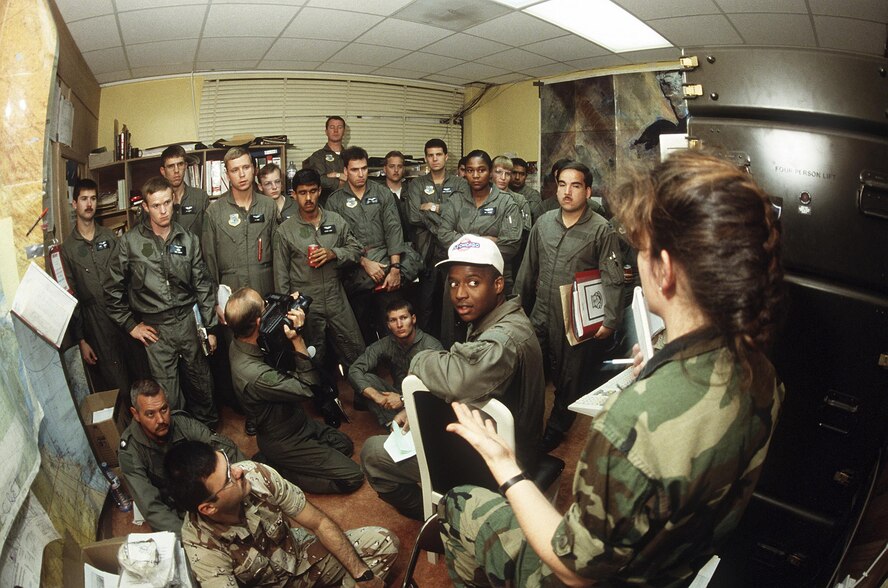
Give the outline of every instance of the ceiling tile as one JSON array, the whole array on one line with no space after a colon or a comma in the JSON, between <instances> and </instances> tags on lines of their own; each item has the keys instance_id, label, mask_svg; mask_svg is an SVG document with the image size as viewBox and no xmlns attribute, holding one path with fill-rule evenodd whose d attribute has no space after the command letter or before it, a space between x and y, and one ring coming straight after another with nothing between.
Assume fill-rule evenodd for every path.
<instances>
[{"instance_id":1,"label":"ceiling tile","mask_svg":"<svg viewBox=\"0 0 888 588\"><path fill-rule=\"evenodd\" d=\"M195 64L195 71L230 71L253 70L257 63L255 60L215 60L211 61L201 61Z\"/></svg>"},{"instance_id":2,"label":"ceiling tile","mask_svg":"<svg viewBox=\"0 0 888 588\"><path fill-rule=\"evenodd\" d=\"M465 31L466 33L500 42L513 46L521 46L539 41L563 36L567 31L532 16L519 12L513 12L508 14L474 27Z\"/></svg>"},{"instance_id":3,"label":"ceiling tile","mask_svg":"<svg viewBox=\"0 0 888 588\"><path fill-rule=\"evenodd\" d=\"M515 72L499 76L485 80L489 83L498 84L503 84L512 83L529 80L532 77L519 73Z\"/></svg>"},{"instance_id":4,"label":"ceiling tile","mask_svg":"<svg viewBox=\"0 0 888 588\"><path fill-rule=\"evenodd\" d=\"M410 51L402 49L381 46L379 45L369 45L358 43L351 43L333 56L327 61L333 63L343 63L369 65L380 67L409 54Z\"/></svg>"},{"instance_id":5,"label":"ceiling tile","mask_svg":"<svg viewBox=\"0 0 888 588\"><path fill-rule=\"evenodd\" d=\"M462 86L472 81L470 78L457 78L450 76L445 76L437 74L433 74L427 76L423 78L425 80L448 84Z\"/></svg>"},{"instance_id":6,"label":"ceiling tile","mask_svg":"<svg viewBox=\"0 0 888 588\"><path fill-rule=\"evenodd\" d=\"M127 54L131 67L145 67L160 64L187 64L191 65L194 61L198 43L198 39L184 39L177 41L168 41L138 44L127 46Z\"/></svg>"},{"instance_id":7,"label":"ceiling tile","mask_svg":"<svg viewBox=\"0 0 888 588\"><path fill-rule=\"evenodd\" d=\"M210 0L214 4L240 4L263 5L279 5L300 7L306 4L306 0Z\"/></svg>"},{"instance_id":8,"label":"ceiling tile","mask_svg":"<svg viewBox=\"0 0 888 588\"><path fill-rule=\"evenodd\" d=\"M397 68L395 68L388 66L384 66L372 72L375 75L411 79L419 79L426 75L426 73L420 71Z\"/></svg>"},{"instance_id":9,"label":"ceiling tile","mask_svg":"<svg viewBox=\"0 0 888 588\"><path fill-rule=\"evenodd\" d=\"M423 48L424 52L465 60L472 60L506 50L509 46L482 38L462 33L458 33Z\"/></svg>"},{"instance_id":10,"label":"ceiling tile","mask_svg":"<svg viewBox=\"0 0 888 588\"><path fill-rule=\"evenodd\" d=\"M647 23L669 41L677 47L730 45L741 44L742 40L726 17L720 15L691 16L653 20Z\"/></svg>"},{"instance_id":11,"label":"ceiling tile","mask_svg":"<svg viewBox=\"0 0 888 588\"><path fill-rule=\"evenodd\" d=\"M134 79L135 78L150 77L168 75L174 75L186 73L191 73L193 65L189 64L166 64L141 67L132 69Z\"/></svg>"},{"instance_id":12,"label":"ceiling tile","mask_svg":"<svg viewBox=\"0 0 888 588\"><path fill-rule=\"evenodd\" d=\"M473 81L477 80L481 81L493 77L512 72L499 68L474 62L469 62L440 72L440 75L458 77L468 79Z\"/></svg>"},{"instance_id":13,"label":"ceiling tile","mask_svg":"<svg viewBox=\"0 0 888 588\"><path fill-rule=\"evenodd\" d=\"M809 0L811 11L814 15L843 16L884 23L888 23L888 3L883 0L859 0L839 2L832 0ZM884 30L882 35L884 39Z\"/></svg>"},{"instance_id":14,"label":"ceiling tile","mask_svg":"<svg viewBox=\"0 0 888 588\"><path fill-rule=\"evenodd\" d=\"M612 67L629 65L628 61L620 55L613 54L605 56L581 59L568 62L575 70L589 70Z\"/></svg>"},{"instance_id":15,"label":"ceiling tile","mask_svg":"<svg viewBox=\"0 0 888 588\"><path fill-rule=\"evenodd\" d=\"M344 8L343 4L348 8L359 8L363 12L379 15L386 16L390 15L410 3L413 0L374 0L371 2L362 2L353 6L340 0L309 0L308 5L313 7L326 8Z\"/></svg>"},{"instance_id":16,"label":"ceiling tile","mask_svg":"<svg viewBox=\"0 0 888 588\"><path fill-rule=\"evenodd\" d=\"M421 48L452 34L452 31L398 19L390 18L384 20L358 38L358 42L380 45L384 45L412 50Z\"/></svg>"},{"instance_id":17,"label":"ceiling tile","mask_svg":"<svg viewBox=\"0 0 888 588\"><path fill-rule=\"evenodd\" d=\"M653 49L620 53L619 55L630 64L642 64L660 61L669 61L678 60L681 56L681 49L676 47L666 48Z\"/></svg>"},{"instance_id":18,"label":"ceiling tile","mask_svg":"<svg viewBox=\"0 0 888 588\"><path fill-rule=\"evenodd\" d=\"M82 53L95 50L108 48L122 45L116 20L114 15L108 15L82 20L68 24L68 28L78 47Z\"/></svg>"},{"instance_id":19,"label":"ceiling tile","mask_svg":"<svg viewBox=\"0 0 888 588\"><path fill-rule=\"evenodd\" d=\"M129 67L122 47L111 48L88 52L84 53L83 56L94 75L122 71Z\"/></svg>"},{"instance_id":20,"label":"ceiling tile","mask_svg":"<svg viewBox=\"0 0 888 588\"><path fill-rule=\"evenodd\" d=\"M264 57L274 39L270 38L242 38L234 42L229 38L204 38L201 42L198 52L197 59L201 61L231 61L238 60L243 61L258 60Z\"/></svg>"},{"instance_id":21,"label":"ceiling tile","mask_svg":"<svg viewBox=\"0 0 888 588\"><path fill-rule=\"evenodd\" d=\"M147 10L123 12L119 13L119 20L124 42L128 44L183 39L197 39L200 35L207 7L204 5L184 6ZM150 22L150 26L145 25Z\"/></svg>"},{"instance_id":22,"label":"ceiling tile","mask_svg":"<svg viewBox=\"0 0 888 588\"><path fill-rule=\"evenodd\" d=\"M594 43L573 34L525 45L521 48L557 61L566 61L609 54L608 50Z\"/></svg>"},{"instance_id":23,"label":"ceiling tile","mask_svg":"<svg viewBox=\"0 0 888 588\"><path fill-rule=\"evenodd\" d=\"M808 11L805 0L715 0L718 6L726 13L781 13L808 14Z\"/></svg>"},{"instance_id":24,"label":"ceiling tile","mask_svg":"<svg viewBox=\"0 0 888 588\"><path fill-rule=\"evenodd\" d=\"M643 20L706 14L717 14L721 12L712 0L671 0L667 2L652 2L648 0L613 0L618 4L637 17Z\"/></svg>"},{"instance_id":25,"label":"ceiling tile","mask_svg":"<svg viewBox=\"0 0 888 588\"><path fill-rule=\"evenodd\" d=\"M270 60L266 59L259 63L257 69L269 70L292 71L310 71L314 70L321 65L321 61L299 61L277 60Z\"/></svg>"},{"instance_id":26,"label":"ceiling tile","mask_svg":"<svg viewBox=\"0 0 888 588\"><path fill-rule=\"evenodd\" d=\"M417 0L395 14L398 18L454 31L461 31L502 15L513 11L509 8L493 2L480 2L476 0L447 0L443 2L439 0Z\"/></svg>"},{"instance_id":27,"label":"ceiling tile","mask_svg":"<svg viewBox=\"0 0 888 588\"><path fill-rule=\"evenodd\" d=\"M328 63L323 64L323 71L342 73L369 74L374 70L377 69L377 66L356 64L334 63L326 62Z\"/></svg>"},{"instance_id":28,"label":"ceiling tile","mask_svg":"<svg viewBox=\"0 0 888 588\"><path fill-rule=\"evenodd\" d=\"M528 68L547 65L553 63L551 59L516 48L482 58L476 60L477 62L514 71L522 71Z\"/></svg>"},{"instance_id":29,"label":"ceiling tile","mask_svg":"<svg viewBox=\"0 0 888 588\"><path fill-rule=\"evenodd\" d=\"M299 12L299 13L284 33L285 37L352 41L374 25L381 21L383 17L353 12L306 7Z\"/></svg>"},{"instance_id":30,"label":"ceiling tile","mask_svg":"<svg viewBox=\"0 0 888 588\"><path fill-rule=\"evenodd\" d=\"M574 67L570 65L562 63L557 63L522 70L527 74L535 78L557 75L567 73L574 71Z\"/></svg>"},{"instance_id":31,"label":"ceiling tile","mask_svg":"<svg viewBox=\"0 0 888 588\"><path fill-rule=\"evenodd\" d=\"M879 55L883 49L885 38L885 25L877 23L847 18L820 16L814 16L815 26L820 47L858 52Z\"/></svg>"},{"instance_id":32,"label":"ceiling tile","mask_svg":"<svg viewBox=\"0 0 888 588\"><path fill-rule=\"evenodd\" d=\"M204 35L211 37L252 37L256 36L273 37L280 35L284 28L300 8L294 6L266 5L259 7L236 4L212 4L210 8L204 28Z\"/></svg>"},{"instance_id":33,"label":"ceiling tile","mask_svg":"<svg viewBox=\"0 0 888 588\"><path fill-rule=\"evenodd\" d=\"M405 57L397 60L387 65L392 67L425 72L430 73L435 73L440 71L457 65L464 62L462 60L420 52L413 52Z\"/></svg>"},{"instance_id":34,"label":"ceiling tile","mask_svg":"<svg viewBox=\"0 0 888 588\"><path fill-rule=\"evenodd\" d=\"M132 73L128 70L104 74L99 74L95 75L96 79L99 84L104 84L132 79Z\"/></svg>"},{"instance_id":35,"label":"ceiling tile","mask_svg":"<svg viewBox=\"0 0 888 588\"><path fill-rule=\"evenodd\" d=\"M118 0L118 4L117 9L120 14L126 11L148 9L160 7L178 6L191 5L189 6L202 5L206 7L210 0L189 0L186 2L182 0Z\"/></svg>"},{"instance_id":36,"label":"ceiling tile","mask_svg":"<svg viewBox=\"0 0 888 588\"><path fill-rule=\"evenodd\" d=\"M114 13L114 7L111 0L94 0L87 2L80 0L56 0L56 4L65 22L70 23L74 21L105 15L109 15Z\"/></svg>"},{"instance_id":37,"label":"ceiling tile","mask_svg":"<svg viewBox=\"0 0 888 588\"><path fill-rule=\"evenodd\" d=\"M739 32L746 44L755 45L767 45L805 47L817 47L810 17L806 14L729 14L729 18Z\"/></svg>"},{"instance_id":38,"label":"ceiling tile","mask_svg":"<svg viewBox=\"0 0 888 588\"><path fill-rule=\"evenodd\" d=\"M321 40L280 38L274 44L265 57L266 59L285 60L324 61L346 46L346 42Z\"/></svg>"}]
</instances>

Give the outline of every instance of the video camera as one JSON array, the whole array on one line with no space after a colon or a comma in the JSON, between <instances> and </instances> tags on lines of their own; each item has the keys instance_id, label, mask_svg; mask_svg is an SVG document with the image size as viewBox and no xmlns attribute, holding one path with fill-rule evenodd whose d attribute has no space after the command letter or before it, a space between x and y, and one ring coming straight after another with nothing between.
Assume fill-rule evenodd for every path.
<instances>
[{"instance_id":1,"label":"video camera","mask_svg":"<svg viewBox=\"0 0 888 588\"><path fill-rule=\"evenodd\" d=\"M284 324L293 330L294 326L287 316L288 312L301 309L307 314L313 298L302 294L295 298L286 294L270 293L265 298L266 307L260 319L258 342L266 363L280 372L291 373L296 371L296 356L292 345L284 331ZM316 408L322 415L328 425L338 428L343 420L349 421L338 398L338 392L335 385L324 371L316 365L312 356L311 361L320 376L320 384L311 386Z\"/></svg>"}]
</instances>

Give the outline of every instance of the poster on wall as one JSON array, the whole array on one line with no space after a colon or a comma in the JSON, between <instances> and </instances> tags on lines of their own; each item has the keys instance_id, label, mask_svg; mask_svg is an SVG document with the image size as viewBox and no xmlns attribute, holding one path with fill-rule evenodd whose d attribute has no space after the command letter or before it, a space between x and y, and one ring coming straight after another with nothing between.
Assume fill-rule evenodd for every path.
<instances>
[{"instance_id":1,"label":"poster on wall","mask_svg":"<svg viewBox=\"0 0 888 588\"><path fill-rule=\"evenodd\" d=\"M594 175L593 196L601 197L619 181L620 174L636 166L651 168L659 161L659 138L661 134L681 133L686 130L687 109L683 98L680 71L612 75L544 85L541 92L541 191L544 198L554 196L555 184L550 174L553 164L562 159L576 160L589 166Z\"/></svg>"}]
</instances>

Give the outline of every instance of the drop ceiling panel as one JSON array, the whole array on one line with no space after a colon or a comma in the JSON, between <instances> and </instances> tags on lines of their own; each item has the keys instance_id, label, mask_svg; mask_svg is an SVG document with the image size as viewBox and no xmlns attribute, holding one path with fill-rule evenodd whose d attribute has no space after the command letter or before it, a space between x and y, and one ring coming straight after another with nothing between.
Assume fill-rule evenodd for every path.
<instances>
[{"instance_id":1,"label":"drop ceiling panel","mask_svg":"<svg viewBox=\"0 0 888 588\"><path fill-rule=\"evenodd\" d=\"M385 66L371 72L375 75L398 78L411 79L419 79L426 75L426 73L414 70L396 68L388 66Z\"/></svg>"},{"instance_id":2,"label":"drop ceiling panel","mask_svg":"<svg viewBox=\"0 0 888 588\"><path fill-rule=\"evenodd\" d=\"M437 73L442 75L465 78L473 81L477 80L481 80L505 74L510 72L504 69L473 62L469 62Z\"/></svg>"},{"instance_id":3,"label":"drop ceiling panel","mask_svg":"<svg viewBox=\"0 0 888 588\"><path fill-rule=\"evenodd\" d=\"M413 0L374 0L371 2L365 1L360 4L360 9L365 12L372 14L384 16L388 16L410 3ZM308 6L323 8L359 8L342 0L309 0Z\"/></svg>"},{"instance_id":4,"label":"drop ceiling panel","mask_svg":"<svg viewBox=\"0 0 888 588\"><path fill-rule=\"evenodd\" d=\"M512 9L491 1L467 0L416 0L395 14L398 18L429 25L454 31L461 31L480 24L507 13Z\"/></svg>"},{"instance_id":5,"label":"drop ceiling panel","mask_svg":"<svg viewBox=\"0 0 888 588\"><path fill-rule=\"evenodd\" d=\"M547 65L552 64L554 60L520 49L515 48L479 59L478 58L477 62L513 71L521 71L527 68Z\"/></svg>"},{"instance_id":6,"label":"drop ceiling panel","mask_svg":"<svg viewBox=\"0 0 888 588\"><path fill-rule=\"evenodd\" d=\"M573 66L563 63L557 63L553 64L529 68L521 70L532 77L537 78L567 73L574 70Z\"/></svg>"},{"instance_id":7,"label":"drop ceiling panel","mask_svg":"<svg viewBox=\"0 0 888 588\"><path fill-rule=\"evenodd\" d=\"M128 80L133 78L132 72L128 69L120 71L103 74L96 74L95 76L98 83L105 84Z\"/></svg>"},{"instance_id":8,"label":"drop ceiling panel","mask_svg":"<svg viewBox=\"0 0 888 588\"><path fill-rule=\"evenodd\" d=\"M115 16L107 15L73 22L68 25L70 31L76 42L79 49L83 53L122 45Z\"/></svg>"},{"instance_id":9,"label":"drop ceiling panel","mask_svg":"<svg viewBox=\"0 0 888 588\"><path fill-rule=\"evenodd\" d=\"M843 16L856 18L884 23L888 23L888 3L884 0L861 0L847 1L825 0L808 0L812 13L816 15ZM881 37L884 41L884 30Z\"/></svg>"},{"instance_id":10,"label":"drop ceiling panel","mask_svg":"<svg viewBox=\"0 0 888 588\"><path fill-rule=\"evenodd\" d=\"M355 64L335 63L328 62L323 65L325 71L329 71L341 73L370 74L373 70L378 68L376 66Z\"/></svg>"},{"instance_id":11,"label":"drop ceiling panel","mask_svg":"<svg viewBox=\"0 0 888 588\"><path fill-rule=\"evenodd\" d=\"M171 75L190 73L192 68L191 62L186 64L178 64L156 65L136 68L132 68L133 75L140 77L149 77Z\"/></svg>"},{"instance_id":12,"label":"drop ceiling panel","mask_svg":"<svg viewBox=\"0 0 888 588\"><path fill-rule=\"evenodd\" d=\"M522 46L526 50L549 58L558 61L566 61L609 54L608 50L576 35L571 34Z\"/></svg>"},{"instance_id":13,"label":"drop ceiling panel","mask_svg":"<svg viewBox=\"0 0 888 588\"><path fill-rule=\"evenodd\" d=\"M653 20L649 24L675 46L712 46L742 44L742 40L739 36L726 16L720 15L689 16L685 17Z\"/></svg>"},{"instance_id":14,"label":"drop ceiling panel","mask_svg":"<svg viewBox=\"0 0 888 588\"><path fill-rule=\"evenodd\" d=\"M130 44L169 40L190 39L196 39L200 37L202 25L207 8L204 4L195 6L183 6L123 12L119 14L120 27L124 42Z\"/></svg>"},{"instance_id":15,"label":"drop ceiling panel","mask_svg":"<svg viewBox=\"0 0 888 588\"><path fill-rule=\"evenodd\" d=\"M160 7L178 6L180 7L188 5L188 6L201 5L205 8L209 4L209 0L117 0L116 5L120 13L126 11L148 9ZM87 1L83 0L76 0L85 4L93 2L91 0Z\"/></svg>"},{"instance_id":16,"label":"drop ceiling panel","mask_svg":"<svg viewBox=\"0 0 888 588\"><path fill-rule=\"evenodd\" d=\"M393 67L430 73L435 73L451 67L455 66L464 62L463 60L421 52L414 52L389 64L387 64Z\"/></svg>"},{"instance_id":17,"label":"drop ceiling panel","mask_svg":"<svg viewBox=\"0 0 888 588\"><path fill-rule=\"evenodd\" d=\"M210 8L204 28L204 35L208 37L252 37L256 36L271 37L278 37L300 8L291 6L265 5L259 7L237 4L212 4Z\"/></svg>"},{"instance_id":18,"label":"drop ceiling panel","mask_svg":"<svg viewBox=\"0 0 888 588\"><path fill-rule=\"evenodd\" d=\"M408 50L377 45L369 45L357 43L351 43L342 50L329 59L329 63L344 63L368 65L372 65L377 68L396 60L409 54Z\"/></svg>"},{"instance_id":19,"label":"drop ceiling panel","mask_svg":"<svg viewBox=\"0 0 888 588\"><path fill-rule=\"evenodd\" d=\"M336 41L303 39L279 38L273 45L265 57L267 59L282 60L325 61L348 44L344 42Z\"/></svg>"},{"instance_id":20,"label":"drop ceiling panel","mask_svg":"<svg viewBox=\"0 0 888 588\"><path fill-rule=\"evenodd\" d=\"M190 65L194 61L198 43L197 39L186 39L178 41L168 41L130 45L127 49L127 53L131 67L145 67L158 64L179 64L186 63Z\"/></svg>"},{"instance_id":21,"label":"drop ceiling panel","mask_svg":"<svg viewBox=\"0 0 888 588\"><path fill-rule=\"evenodd\" d=\"M527 80L532 78L534 76L529 76L521 73L513 72L514 73L505 74L501 76L497 76L493 78L487 80L488 83L499 84L513 83Z\"/></svg>"},{"instance_id":22,"label":"drop ceiling panel","mask_svg":"<svg viewBox=\"0 0 888 588\"><path fill-rule=\"evenodd\" d=\"M782 13L807 14L808 12L805 0L714 0L721 9L721 10L727 13Z\"/></svg>"},{"instance_id":23,"label":"drop ceiling panel","mask_svg":"<svg viewBox=\"0 0 888 588\"><path fill-rule=\"evenodd\" d=\"M627 52L619 54L624 62L632 64L650 63L652 62L678 60L681 56L681 49L674 47L670 48L651 49L640 51Z\"/></svg>"},{"instance_id":24,"label":"drop ceiling panel","mask_svg":"<svg viewBox=\"0 0 888 588\"><path fill-rule=\"evenodd\" d=\"M254 60L210 60L208 61L198 61L195 66L196 71L214 71L225 72L247 70L253 70L258 63Z\"/></svg>"},{"instance_id":25,"label":"drop ceiling panel","mask_svg":"<svg viewBox=\"0 0 888 588\"><path fill-rule=\"evenodd\" d=\"M450 35L452 31L399 19L390 18L382 21L357 39L358 42L388 46L411 50L416 50Z\"/></svg>"},{"instance_id":26,"label":"drop ceiling panel","mask_svg":"<svg viewBox=\"0 0 888 588\"><path fill-rule=\"evenodd\" d=\"M94 75L110 73L124 70L128 68L128 64L122 46L83 53L83 56Z\"/></svg>"},{"instance_id":27,"label":"drop ceiling panel","mask_svg":"<svg viewBox=\"0 0 888 588\"><path fill-rule=\"evenodd\" d=\"M613 0L618 4L637 17L644 20L705 14L717 14L721 12L713 0L671 0L667 2L662 1L654 2L650 0Z\"/></svg>"},{"instance_id":28,"label":"drop ceiling panel","mask_svg":"<svg viewBox=\"0 0 888 588\"><path fill-rule=\"evenodd\" d=\"M563 36L566 31L532 16L519 12L514 12L469 29L464 32L513 46L520 46L530 43Z\"/></svg>"},{"instance_id":29,"label":"drop ceiling panel","mask_svg":"<svg viewBox=\"0 0 888 588\"><path fill-rule=\"evenodd\" d=\"M816 30L821 47L874 54L883 49L886 41L886 28L883 24L847 18L819 16L814 18Z\"/></svg>"},{"instance_id":30,"label":"drop ceiling panel","mask_svg":"<svg viewBox=\"0 0 888 588\"><path fill-rule=\"evenodd\" d=\"M611 55L574 60L567 62L575 71L588 70L594 69L629 65L631 62L619 55Z\"/></svg>"},{"instance_id":31,"label":"drop ceiling panel","mask_svg":"<svg viewBox=\"0 0 888 588\"><path fill-rule=\"evenodd\" d=\"M57 0L56 4L64 20L68 23L75 21L114 13L114 7L111 0L94 0L87 2L80 0Z\"/></svg>"},{"instance_id":32,"label":"drop ceiling panel","mask_svg":"<svg viewBox=\"0 0 888 588\"><path fill-rule=\"evenodd\" d=\"M782 45L800 47L816 47L816 41L810 18L807 14L730 14L729 18L739 32L745 43L756 45Z\"/></svg>"},{"instance_id":33,"label":"drop ceiling panel","mask_svg":"<svg viewBox=\"0 0 888 588\"><path fill-rule=\"evenodd\" d=\"M369 28L382 20L381 16L371 15L345 11L305 7L299 13L283 34L287 37L336 40L345 41L352 41L362 34Z\"/></svg>"},{"instance_id":34,"label":"drop ceiling panel","mask_svg":"<svg viewBox=\"0 0 888 588\"><path fill-rule=\"evenodd\" d=\"M472 60L509 49L510 46L479 37L461 33L457 33L422 49L426 52L463 60Z\"/></svg>"},{"instance_id":35,"label":"drop ceiling panel","mask_svg":"<svg viewBox=\"0 0 888 588\"><path fill-rule=\"evenodd\" d=\"M263 58L275 39L269 38L240 38L236 39L224 38L204 38L200 44L197 57L199 61L246 61L252 59L257 61Z\"/></svg>"},{"instance_id":36,"label":"drop ceiling panel","mask_svg":"<svg viewBox=\"0 0 888 588\"><path fill-rule=\"evenodd\" d=\"M282 60L268 60L266 59L259 63L258 69L268 70L291 71L311 71L316 69L323 62L317 61L304 61Z\"/></svg>"}]
</instances>

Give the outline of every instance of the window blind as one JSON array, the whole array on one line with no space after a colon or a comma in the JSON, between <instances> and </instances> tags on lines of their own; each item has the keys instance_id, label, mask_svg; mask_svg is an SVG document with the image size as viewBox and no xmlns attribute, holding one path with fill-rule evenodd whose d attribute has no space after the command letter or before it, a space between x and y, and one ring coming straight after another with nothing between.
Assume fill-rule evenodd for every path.
<instances>
[{"instance_id":1,"label":"window blind","mask_svg":"<svg viewBox=\"0 0 888 588\"><path fill-rule=\"evenodd\" d=\"M447 143L450 156L448 163L453 169L462 154L462 120L452 121L451 117L463 107L463 88L438 88L415 86L404 83L355 80L331 80L288 78L220 78L203 80L198 131L201 139L209 144L218 139L246 133L258 136L285 134L295 147L288 149L287 158L298 165L325 143L324 126L326 118L331 115L342 115L348 123L347 145L356 145L365 148L371 157L383 157L388 151L396 149L422 159L424 143L430 138L439 137Z\"/></svg>"}]
</instances>

